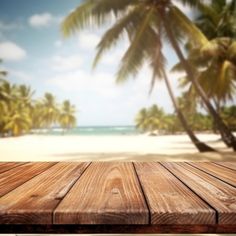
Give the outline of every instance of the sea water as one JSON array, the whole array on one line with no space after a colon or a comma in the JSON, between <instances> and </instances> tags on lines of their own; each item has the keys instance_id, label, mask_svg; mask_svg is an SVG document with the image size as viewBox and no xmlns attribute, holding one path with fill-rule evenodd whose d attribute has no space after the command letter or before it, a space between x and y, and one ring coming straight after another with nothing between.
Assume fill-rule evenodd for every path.
<instances>
[{"instance_id":1,"label":"sea water","mask_svg":"<svg viewBox=\"0 0 236 236\"><path fill-rule=\"evenodd\" d=\"M139 131L134 127L136 126L80 126L71 129L67 131L64 131L60 128L53 128L49 130L38 130L38 132L34 132L34 133L48 135L94 135L134 135L139 134Z\"/></svg>"}]
</instances>

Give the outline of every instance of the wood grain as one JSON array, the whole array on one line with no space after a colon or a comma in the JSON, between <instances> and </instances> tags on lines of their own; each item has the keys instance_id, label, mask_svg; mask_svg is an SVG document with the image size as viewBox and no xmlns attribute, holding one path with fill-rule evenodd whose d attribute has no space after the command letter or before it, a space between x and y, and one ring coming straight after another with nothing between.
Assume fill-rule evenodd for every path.
<instances>
[{"instance_id":1,"label":"wood grain","mask_svg":"<svg viewBox=\"0 0 236 236\"><path fill-rule=\"evenodd\" d=\"M209 162L202 162L194 163L192 162L188 164L190 164L210 174L211 174L216 177L236 187L236 170L233 170L216 164Z\"/></svg>"},{"instance_id":2,"label":"wood grain","mask_svg":"<svg viewBox=\"0 0 236 236\"><path fill-rule=\"evenodd\" d=\"M236 188L233 187L194 167L186 163L162 163L167 168L191 189L195 192L209 204L218 212L218 220L217 218L219 224L235 224L236 220Z\"/></svg>"},{"instance_id":3,"label":"wood grain","mask_svg":"<svg viewBox=\"0 0 236 236\"><path fill-rule=\"evenodd\" d=\"M6 171L21 165L25 163L17 162L0 162L0 174Z\"/></svg>"},{"instance_id":4,"label":"wood grain","mask_svg":"<svg viewBox=\"0 0 236 236\"><path fill-rule=\"evenodd\" d=\"M73 187L54 212L54 223L57 224L148 224L148 210L138 181L132 163L92 163L81 178Z\"/></svg>"},{"instance_id":5,"label":"wood grain","mask_svg":"<svg viewBox=\"0 0 236 236\"><path fill-rule=\"evenodd\" d=\"M215 164L223 166L231 169L236 170L236 162L215 162Z\"/></svg>"},{"instance_id":6,"label":"wood grain","mask_svg":"<svg viewBox=\"0 0 236 236\"><path fill-rule=\"evenodd\" d=\"M23 165L20 165L1 174L0 175L0 197L1 197L12 190L39 174L46 170L52 166L56 164L54 163L47 162L43 162L41 163L27 163Z\"/></svg>"},{"instance_id":7,"label":"wood grain","mask_svg":"<svg viewBox=\"0 0 236 236\"><path fill-rule=\"evenodd\" d=\"M54 209L69 190L78 179L82 173L88 165L88 163L58 163L39 175L7 194L0 198L0 224L52 224L52 213Z\"/></svg>"},{"instance_id":8,"label":"wood grain","mask_svg":"<svg viewBox=\"0 0 236 236\"><path fill-rule=\"evenodd\" d=\"M135 167L136 169L148 203L151 214L151 223L154 224L211 224L217 223L215 221L215 211L206 204L196 195L190 190L180 181L167 170L162 166L158 163L147 162L145 163L135 163Z\"/></svg>"}]
</instances>

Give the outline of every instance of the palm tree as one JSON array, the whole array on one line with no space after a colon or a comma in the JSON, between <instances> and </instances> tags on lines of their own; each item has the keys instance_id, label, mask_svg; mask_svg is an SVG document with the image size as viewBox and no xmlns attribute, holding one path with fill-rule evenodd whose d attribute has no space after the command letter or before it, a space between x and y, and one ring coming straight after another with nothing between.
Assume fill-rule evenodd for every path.
<instances>
[{"instance_id":1,"label":"palm tree","mask_svg":"<svg viewBox=\"0 0 236 236\"><path fill-rule=\"evenodd\" d=\"M3 134L4 132L5 118L8 110L7 107L6 101L7 97L8 97L6 92L5 89L7 82L5 79L7 72L4 70L0 70L0 115L0 133ZM2 61L0 58L0 63L2 63Z\"/></svg>"},{"instance_id":2,"label":"palm tree","mask_svg":"<svg viewBox=\"0 0 236 236\"><path fill-rule=\"evenodd\" d=\"M23 103L28 104L26 105L30 105L31 101L32 101L32 97L34 93L34 91L32 91L30 86L22 85L21 84L18 88L19 96Z\"/></svg>"},{"instance_id":3,"label":"palm tree","mask_svg":"<svg viewBox=\"0 0 236 236\"><path fill-rule=\"evenodd\" d=\"M13 85L6 80L1 80L0 83L0 99L7 102L11 101L16 99L17 95L17 86L13 84Z\"/></svg>"},{"instance_id":4,"label":"palm tree","mask_svg":"<svg viewBox=\"0 0 236 236\"><path fill-rule=\"evenodd\" d=\"M162 14L163 18L163 24L166 31L166 33L170 42L178 57L188 77L191 81L196 91L199 95L204 103L206 107L212 116L214 120L214 121L218 128L222 137L222 139L226 144L227 146L232 147L235 151L236 149L236 140L233 134L232 133L223 121L210 102L207 95L203 89L200 85L198 81L198 73L196 73L186 59L183 54L176 38L173 30L171 26L171 20L170 22L171 16L169 19L168 17L169 13L168 15L164 10ZM208 41L204 40L206 41L202 43L206 43Z\"/></svg>"},{"instance_id":5,"label":"palm tree","mask_svg":"<svg viewBox=\"0 0 236 236\"><path fill-rule=\"evenodd\" d=\"M165 72L163 73L164 77L164 80L166 84L167 88L168 91L173 104L175 109L175 111L184 129L188 135L192 142L200 152L216 151L214 149L204 143L199 140L195 134L194 134L185 118L177 101L176 100L174 95L168 78Z\"/></svg>"},{"instance_id":6,"label":"palm tree","mask_svg":"<svg viewBox=\"0 0 236 236\"><path fill-rule=\"evenodd\" d=\"M146 108L142 108L138 113L135 118L136 128L142 131L147 131L149 126L148 123L148 113Z\"/></svg>"},{"instance_id":7,"label":"palm tree","mask_svg":"<svg viewBox=\"0 0 236 236\"><path fill-rule=\"evenodd\" d=\"M30 130L31 126L31 120L28 111L22 107L19 101L15 101L17 102L11 102L10 105L10 111L7 117L6 118L6 123L4 127L5 130L11 132L13 136L18 136L22 134L23 132L27 132Z\"/></svg>"},{"instance_id":8,"label":"palm tree","mask_svg":"<svg viewBox=\"0 0 236 236\"><path fill-rule=\"evenodd\" d=\"M32 122L32 128L38 130L38 131L42 128L43 128L47 125L44 119L46 111L46 110L42 101L40 100L34 100L36 101L32 101L32 103L30 107L30 114Z\"/></svg>"},{"instance_id":9,"label":"palm tree","mask_svg":"<svg viewBox=\"0 0 236 236\"><path fill-rule=\"evenodd\" d=\"M62 105L61 111L60 112L59 117L58 119L59 123L64 130L64 131L69 129L73 127L75 127L76 123L75 111L75 107L72 105L71 105L70 101L66 100L65 100Z\"/></svg>"},{"instance_id":10,"label":"palm tree","mask_svg":"<svg viewBox=\"0 0 236 236\"><path fill-rule=\"evenodd\" d=\"M5 129L6 118L9 111L8 112L8 107L5 101L0 100L0 115L1 113L0 118L0 133L3 137L5 133L5 131L4 127Z\"/></svg>"},{"instance_id":11,"label":"palm tree","mask_svg":"<svg viewBox=\"0 0 236 236\"><path fill-rule=\"evenodd\" d=\"M152 85L154 84L157 77L164 77L166 82L167 77L164 72L165 61L161 52L162 44L161 39L167 35L168 38L173 47L177 52L177 54L182 60L186 64L183 56L176 39L181 39L184 33L194 38L196 43L208 41L197 29L188 18L184 16L180 10L169 0L162 1L150 0L115 0L111 1L103 0L99 1L87 0L68 16L63 23L62 28L65 36L67 36L90 25L95 26L99 26L103 25L114 16L117 18L117 22L104 34L98 46L98 51L94 63L95 66L103 54L109 49L116 44L126 32L130 41L130 46L124 55L119 69L117 75L117 81L121 82L125 80L131 75L135 76L144 62L148 60L153 70L153 75ZM179 109L177 114L181 116L181 121L185 122L184 127L187 128L187 123ZM200 151L211 150L210 148L203 144ZM182 1L180 2L188 3L193 5L198 3L198 1ZM200 143L195 136L196 144ZM191 136L195 135L188 129ZM175 33L171 30L175 27ZM168 88L169 92L171 88L169 84ZM177 111L177 106L174 107Z\"/></svg>"},{"instance_id":12,"label":"palm tree","mask_svg":"<svg viewBox=\"0 0 236 236\"><path fill-rule=\"evenodd\" d=\"M234 105L233 105L229 107L222 107L221 114L222 112L222 116L227 124L231 127L232 130L236 131L236 118L235 120L236 114L236 106Z\"/></svg>"},{"instance_id":13,"label":"palm tree","mask_svg":"<svg viewBox=\"0 0 236 236\"><path fill-rule=\"evenodd\" d=\"M229 38L218 38L211 40L208 44L203 47L199 47L189 51L188 62L194 67L200 71L198 80L208 97L212 100L215 105L217 110L220 112L220 107L224 104L229 100L233 100L233 96L236 91L236 42ZM188 77L184 77L181 83L182 87L188 86L190 91L193 91L194 89ZM173 69L178 70L184 69L179 64Z\"/></svg>"},{"instance_id":14,"label":"palm tree","mask_svg":"<svg viewBox=\"0 0 236 236\"><path fill-rule=\"evenodd\" d=\"M6 134L16 136L26 133L32 129L39 129L45 127L49 127L57 122L59 117L59 110L56 101L55 97L50 93L46 93L43 100L31 100L34 93L29 86L23 85L16 85L11 83L4 79L0 79L0 135L5 136ZM71 105L69 101L65 101L63 104L62 111L60 119L61 124L64 128L68 128L75 124L75 117L73 116L75 111L75 107Z\"/></svg>"},{"instance_id":15,"label":"palm tree","mask_svg":"<svg viewBox=\"0 0 236 236\"><path fill-rule=\"evenodd\" d=\"M154 105L149 108L150 109L143 108L139 111L137 115L135 120L137 128L145 132L147 131L150 132L151 135L155 135L157 131L158 132L166 128L165 125L165 114L162 108L160 108L156 105Z\"/></svg>"},{"instance_id":16,"label":"palm tree","mask_svg":"<svg viewBox=\"0 0 236 236\"><path fill-rule=\"evenodd\" d=\"M236 14L236 1L234 0L229 1L225 0L211 0L210 4L201 5L199 13L195 21L196 24L202 31L207 37L209 40L214 39L218 37L224 37L235 38L236 36L236 24L235 20Z\"/></svg>"},{"instance_id":17,"label":"palm tree","mask_svg":"<svg viewBox=\"0 0 236 236\"><path fill-rule=\"evenodd\" d=\"M43 121L48 128L49 128L57 121L58 113L58 107L56 103L56 98L50 93L45 93L43 102L44 110L42 116L43 114Z\"/></svg>"},{"instance_id":18,"label":"palm tree","mask_svg":"<svg viewBox=\"0 0 236 236\"><path fill-rule=\"evenodd\" d=\"M154 135L158 132L159 133L163 131L165 127L165 114L162 108L160 108L156 105L154 105L150 107L148 111L149 125L149 130L150 130L152 135Z\"/></svg>"}]
</instances>

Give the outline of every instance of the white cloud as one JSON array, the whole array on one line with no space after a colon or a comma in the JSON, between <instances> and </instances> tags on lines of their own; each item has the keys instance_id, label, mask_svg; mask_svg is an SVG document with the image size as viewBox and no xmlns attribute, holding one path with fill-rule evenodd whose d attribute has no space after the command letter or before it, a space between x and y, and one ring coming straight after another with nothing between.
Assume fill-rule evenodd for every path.
<instances>
[{"instance_id":1,"label":"white cloud","mask_svg":"<svg viewBox=\"0 0 236 236\"><path fill-rule=\"evenodd\" d=\"M57 71L66 71L80 68L81 64L82 66L83 61L81 57L76 55L68 56L64 56L58 55L53 57L51 63L52 61L52 68Z\"/></svg>"},{"instance_id":2,"label":"white cloud","mask_svg":"<svg viewBox=\"0 0 236 236\"><path fill-rule=\"evenodd\" d=\"M28 19L29 25L36 28L40 28L47 27L55 23L60 23L62 19L63 18L54 16L50 13L44 12L46 13L37 14L33 15Z\"/></svg>"},{"instance_id":3,"label":"white cloud","mask_svg":"<svg viewBox=\"0 0 236 236\"><path fill-rule=\"evenodd\" d=\"M36 14L30 17L29 20L29 24L33 27L42 27L49 26L52 20L52 15L49 13L44 13L42 14Z\"/></svg>"},{"instance_id":4,"label":"white cloud","mask_svg":"<svg viewBox=\"0 0 236 236\"><path fill-rule=\"evenodd\" d=\"M12 42L8 41L0 43L0 51L1 59L11 61L15 61L23 59L26 57L26 51L19 46Z\"/></svg>"},{"instance_id":5,"label":"white cloud","mask_svg":"<svg viewBox=\"0 0 236 236\"><path fill-rule=\"evenodd\" d=\"M113 75L110 73L104 73L102 72L94 74L92 73L88 73L87 71L79 70L78 71L59 74L53 77L46 82L49 84L55 86L64 91L71 92L78 92L82 91L84 94L87 91L98 94L102 96L108 97L112 96L114 97L119 89L115 84L115 80Z\"/></svg>"},{"instance_id":6,"label":"white cloud","mask_svg":"<svg viewBox=\"0 0 236 236\"><path fill-rule=\"evenodd\" d=\"M79 34L79 46L81 49L90 50L94 50L99 42L100 40L100 36L97 34L89 32L83 32Z\"/></svg>"}]
</instances>

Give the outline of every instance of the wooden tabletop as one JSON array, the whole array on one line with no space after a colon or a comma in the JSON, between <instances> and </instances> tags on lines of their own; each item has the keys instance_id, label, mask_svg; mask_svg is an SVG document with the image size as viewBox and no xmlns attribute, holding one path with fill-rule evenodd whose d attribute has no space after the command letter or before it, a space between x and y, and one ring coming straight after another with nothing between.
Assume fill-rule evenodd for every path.
<instances>
[{"instance_id":1,"label":"wooden tabletop","mask_svg":"<svg viewBox=\"0 0 236 236\"><path fill-rule=\"evenodd\" d=\"M174 162L95 162L89 163L83 162L62 162L54 163L50 162L8 163L0 162L0 233L32 233L51 232L94 233L98 232L117 233L167 233L171 232L194 233L211 232L236 233L236 162L190 162L186 163Z\"/></svg>"}]
</instances>

